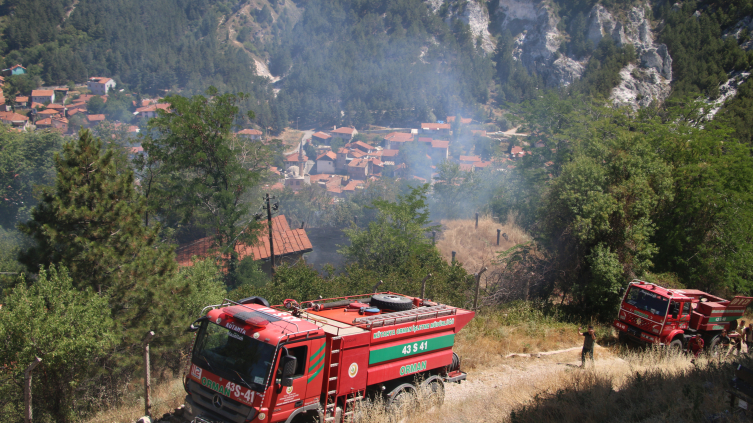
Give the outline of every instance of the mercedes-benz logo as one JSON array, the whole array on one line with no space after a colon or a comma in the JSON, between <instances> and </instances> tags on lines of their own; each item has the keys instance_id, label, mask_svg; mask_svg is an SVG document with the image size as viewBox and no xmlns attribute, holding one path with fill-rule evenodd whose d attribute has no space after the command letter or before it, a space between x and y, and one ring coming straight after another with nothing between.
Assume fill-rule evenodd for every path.
<instances>
[{"instance_id":1,"label":"mercedes-benz logo","mask_svg":"<svg viewBox=\"0 0 753 423\"><path fill-rule=\"evenodd\" d=\"M222 408L222 397L217 394L216 393L213 397L212 402L213 406L218 409Z\"/></svg>"}]
</instances>

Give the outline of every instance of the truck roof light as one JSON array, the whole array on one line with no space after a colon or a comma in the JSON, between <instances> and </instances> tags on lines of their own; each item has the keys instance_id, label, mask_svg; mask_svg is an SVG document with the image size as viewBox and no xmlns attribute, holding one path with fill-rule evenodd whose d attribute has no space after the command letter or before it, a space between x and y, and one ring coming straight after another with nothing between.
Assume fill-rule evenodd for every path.
<instances>
[{"instance_id":1,"label":"truck roof light","mask_svg":"<svg viewBox=\"0 0 753 423\"><path fill-rule=\"evenodd\" d=\"M266 327L269 323L269 321L260 317L256 316L252 316L250 317L245 319L244 321L249 324L253 326L260 327Z\"/></svg>"}]
</instances>

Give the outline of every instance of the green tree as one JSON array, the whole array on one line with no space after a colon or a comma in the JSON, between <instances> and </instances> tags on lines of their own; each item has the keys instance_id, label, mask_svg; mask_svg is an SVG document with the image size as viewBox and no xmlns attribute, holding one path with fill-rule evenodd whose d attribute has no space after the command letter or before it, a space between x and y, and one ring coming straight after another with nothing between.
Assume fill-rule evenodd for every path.
<instances>
[{"instance_id":1,"label":"green tree","mask_svg":"<svg viewBox=\"0 0 753 423\"><path fill-rule=\"evenodd\" d=\"M255 230L258 226L249 215L250 205L243 201L248 192L261 178L261 172L272 158L272 152L261 143L244 141L231 134L234 119L239 115L238 103L246 98L245 94L219 94L216 89L210 88L207 92L208 98L200 95L189 98L178 96L168 96L164 101L170 104L170 112L160 111L159 116L149 121L150 136L143 140L142 145L149 160L141 166L160 167L159 171L150 172L160 181L153 184L154 191L148 194L152 209L183 223L193 220L208 233L213 234L218 251L224 256L231 276L237 263L237 254L234 247L240 242L251 245L255 240ZM253 120L253 112L248 112L248 118Z\"/></svg>"},{"instance_id":2,"label":"green tree","mask_svg":"<svg viewBox=\"0 0 753 423\"><path fill-rule=\"evenodd\" d=\"M100 114L104 112L105 107L105 103L100 96L94 96L88 101L87 106L87 110L88 114Z\"/></svg>"},{"instance_id":3,"label":"green tree","mask_svg":"<svg viewBox=\"0 0 753 423\"><path fill-rule=\"evenodd\" d=\"M343 247L340 252L362 267L387 273L390 268L399 268L412 257L423 257L432 252L433 248L427 236L431 231L437 229L439 225L431 225L426 200L429 184L425 184L411 189L407 195L399 195L395 203L382 200L375 200L372 204L378 213L375 221L369 223L367 229L352 228L345 231L351 242L350 246Z\"/></svg>"},{"instance_id":4,"label":"green tree","mask_svg":"<svg viewBox=\"0 0 753 423\"><path fill-rule=\"evenodd\" d=\"M22 417L23 394L21 389L24 370L36 356L42 359L40 366L33 372L34 418L43 421L73 422L81 419L80 412L85 409L97 388L90 379L98 366L98 361L105 357L116 344L116 339L113 321L109 316L107 297L98 295L89 288L82 289L75 287L71 276L63 266L40 270L38 279L28 287L25 281L21 281L5 298L5 304L0 311L0 361L7 365L0 375L0 393L0 410L5 417L3 421L20 421Z\"/></svg>"},{"instance_id":5,"label":"green tree","mask_svg":"<svg viewBox=\"0 0 753 423\"><path fill-rule=\"evenodd\" d=\"M146 227L142 219L146 205L144 199L135 193L133 173L129 171L118 173L113 162L113 150L102 151L102 142L94 138L88 130L81 130L79 138L64 144L62 153L55 156L56 179L55 186L44 190L40 203L32 212L32 220L19 226L22 232L32 237L37 244L21 254L20 259L31 272L38 272L42 267L57 264L67 267L78 289L92 289L107 296L112 308L112 315L125 328L140 331L159 311L152 308L154 298L158 296L164 280L172 275L176 267L173 249L158 243L158 227ZM136 342L143 334L129 331L124 335L126 343Z\"/></svg>"},{"instance_id":6,"label":"green tree","mask_svg":"<svg viewBox=\"0 0 753 423\"><path fill-rule=\"evenodd\" d=\"M55 176L53 162L54 153L62 148L63 138L59 133L50 131L20 132L14 131L9 126L1 125L0 130L0 143L3 147L0 151L0 197L5 201L0 201L0 226L8 229L13 227L19 220L27 220L32 208L37 202L34 195L35 186L51 185Z\"/></svg>"}]
</instances>

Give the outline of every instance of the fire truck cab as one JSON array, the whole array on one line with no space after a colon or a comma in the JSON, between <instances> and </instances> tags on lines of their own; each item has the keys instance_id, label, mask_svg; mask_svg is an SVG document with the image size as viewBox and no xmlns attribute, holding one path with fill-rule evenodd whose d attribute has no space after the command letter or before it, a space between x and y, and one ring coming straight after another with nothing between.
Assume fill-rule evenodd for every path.
<instances>
[{"instance_id":1,"label":"fire truck cab","mask_svg":"<svg viewBox=\"0 0 753 423\"><path fill-rule=\"evenodd\" d=\"M630 283L623 298L618 315L613 324L622 340L630 340L643 344L667 345L672 348L684 349L689 339L693 336L700 335L711 349L715 348L719 341L722 329L727 329L732 337L738 336L732 333L737 327L737 319L741 318L753 297L736 296L732 302L699 290L687 289L668 289L646 281L635 280Z\"/></svg>"}]
</instances>

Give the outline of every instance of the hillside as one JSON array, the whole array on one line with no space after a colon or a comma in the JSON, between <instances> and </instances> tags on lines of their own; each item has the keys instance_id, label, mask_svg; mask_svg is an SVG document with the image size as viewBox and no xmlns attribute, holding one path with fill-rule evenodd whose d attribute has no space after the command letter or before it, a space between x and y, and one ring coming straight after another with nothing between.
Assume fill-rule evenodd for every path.
<instances>
[{"instance_id":1,"label":"hillside","mask_svg":"<svg viewBox=\"0 0 753 423\"><path fill-rule=\"evenodd\" d=\"M111 76L130 90L152 95L173 89L188 93L200 92L212 84L223 90L252 92L259 126L281 130L294 117L307 126L352 125L361 128L371 124L397 126L435 120L459 113L485 121L491 118L479 105L505 105L535 98L537 90L558 87L610 100L617 105L640 107L693 94L715 100L724 92L723 100L715 104L733 121L747 121L744 105L750 90L743 83L746 74L725 85L729 78L751 68L748 37L750 16L748 3L687 2L675 7L663 2L568 0L423 1L405 0L390 3L263 0L162 0L155 2L120 0L114 3L101 0L7 1L0 7L5 68L20 62L47 84L81 83L91 75ZM745 124L737 127L744 134Z\"/></svg>"}]
</instances>

